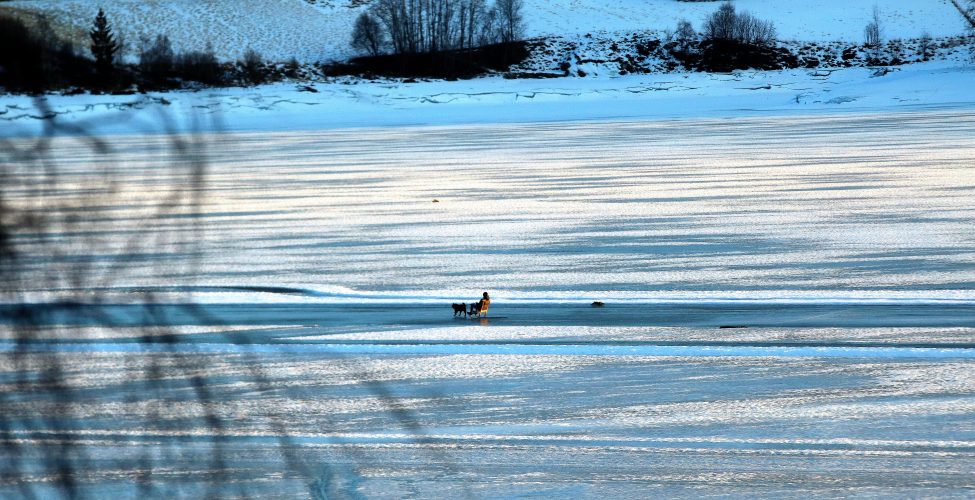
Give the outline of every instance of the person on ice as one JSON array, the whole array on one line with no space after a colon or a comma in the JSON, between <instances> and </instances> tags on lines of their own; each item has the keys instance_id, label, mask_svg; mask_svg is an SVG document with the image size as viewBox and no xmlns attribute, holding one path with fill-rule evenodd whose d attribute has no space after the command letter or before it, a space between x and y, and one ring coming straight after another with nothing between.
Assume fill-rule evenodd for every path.
<instances>
[{"instance_id":1,"label":"person on ice","mask_svg":"<svg viewBox=\"0 0 975 500\"><path fill-rule=\"evenodd\" d=\"M471 303L470 316L475 314L480 315L482 311L485 313L490 303L490 298L488 292L483 292L481 300L475 303Z\"/></svg>"}]
</instances>

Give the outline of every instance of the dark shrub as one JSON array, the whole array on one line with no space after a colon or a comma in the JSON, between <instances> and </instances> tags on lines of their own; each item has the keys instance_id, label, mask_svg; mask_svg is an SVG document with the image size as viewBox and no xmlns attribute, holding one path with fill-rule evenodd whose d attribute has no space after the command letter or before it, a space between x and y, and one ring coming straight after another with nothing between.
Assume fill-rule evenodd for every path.
<instances>
[{"instance_id":1,"label":"dark shrub","mask_svg":"<svg viewBox=\"0 0 975 500\"><path fill-rule=\"evenodd\" d=\"M184 80L197 82L210 85L216 85L225 83L226 79L226 73L223 67L217 60L211 48L205 51L190 51L181 53L177 56L174 67L174 75Z\"/></svg>"},{"instance_id":2,"label":"dark shrub","mask_svg":"<svg viewBox=\"0 0 975 500\"><path fill-rule=\"evenodd\" d=\"M259 84L265 82L268 78L266 66L263 57L256 51L252 49L247 49L242 60L238 61L237 65L242 77L246 83L255 84Z\"/></svg>"},{"instance_id":3,"label":"dark shrub","mask_svg":"<svg viewBox=\"0 0 975 500\"><path fill-rule=\"evenodd\" d=\"M505 71L511 66L525 60L529 54L525 41L490 45L476 48L430 53L399 54L362 57L351 60L348 64L331 65L323 69L325 73L332 76L345 75L364 75L392 77L470 78L493 71Z\"/></svg>"},{"instance_id":4,"label":"dark shrub","mask_svg":"<svg viewBox=\"0 0 975 500\"><path fill-rule=\"evenodd\" d=\"M751 69L772 70L798 67L798 58L786 49L743 43L731 40L705 40L699 46L699 58L696 65L698 70L712 72L728 72L739 69Z\"/></svg>"},{"instance_id":5,"label":"dark shrub","mask_svg":"<svg viewBox=\"0 0 975 500\"><path fill-rule=\"evenodd\" d=\"M674 33L674 41L676 41L681 48L681 50L686 50L697 38L697 34L689 20L683 19L678 22L676 31Z\"/></svg>"},{"instance_id":6,"label":"dark shrub","mask_svg":"<svg viewBox=\"0 0 975 500\"><path fill-rule=\"evenodd\" d=\"M15 92L39 92L73 86L91 86L95 80L91 61L78 55L75 47L70 43L57 38L43 20L33 27L29 27L21 20L0 14L0 87Z\"/></svg>"},{"instance_id":7,"label":"dark shrub","mask_svg":"<svg viewBox=\"0 0 975 500\"><path fill-rule=\"evenodd\" d=\"M296 58L292 57L291 59L284 64L283 73L288 78L295 79L300 76L301 65Z\"/></svg>"},{"instance_id":8,"label":"dark shrub","mask_svg":"<svg viewBox=\"0 0 975 500\"><path fill-rule=\"evenodd\" d=\"M157 79L169 77L173 71L175 63L175 55L173 51L171 43L168 37L164 35L157 35L154 42L150 43L148 38L141 39L139 58L139 68L143 76L149 78Z\"/></svg>"}]
</instances>

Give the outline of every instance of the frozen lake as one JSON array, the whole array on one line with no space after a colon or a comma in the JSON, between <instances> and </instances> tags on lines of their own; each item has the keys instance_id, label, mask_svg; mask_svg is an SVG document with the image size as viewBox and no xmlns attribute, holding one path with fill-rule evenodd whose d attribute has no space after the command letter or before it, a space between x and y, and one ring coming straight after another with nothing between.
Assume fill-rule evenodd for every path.
<instances>
[{"instance_id":1,"label":"frozen lake","mask_svg":"<svg viewBox=\"0 0 975 500\"><path fill-rule=\"evenodd\" d=\"M884 114L633 122L585 122L183 136L183 155L172 156L174 136L114 137L99 151L85 138L54 140L47 169L18 168L2 202L50 214L50 225L9 235L21 255L16 272L5 275L6 305L0 305L0 375L4 448L0 496L73 494L97 496L418 497L846 496L971 496L975 490L975 119L967 109ZM489 320L452 318L449 303L475 300L485 289L493 295Z\"/></svg>"},{"instance_id":2,"label":"frozen lake","mask_svg":"<svg viewBox=\"0 0 975 500\"><path fill-rule=\"evenodd\" d=\"M205 138L206 170L200 185L199 214L160 212L159 206L187 183L187 168L170 168L169 137L113 137L108 162L82 140L56 140L53 157L63 176L57 194L77 216L89 218L84 233L57 234L72 251L67 259L38 252L22 275L29 290L41 270L60 265L102 265L120 254L127 260L123 275L114 275L112 285L142 287L243 285L311 288L323 292L404 292L399 296L475 298L486 289L497 298L679 297L682 291L721 295L743 291L755 296L849 296L853 291L892 296L905 291L927 297L949 296L956 289L969 299L975 286L975 172L972 168L974 117L968 110L804 118L766 118L620 123L609 122L429 128L407 128L236 135ZM29 251L37 240L26 234L19 242ZM7 203L37 195L26 188Z\"/></svg>"}]
</instances>

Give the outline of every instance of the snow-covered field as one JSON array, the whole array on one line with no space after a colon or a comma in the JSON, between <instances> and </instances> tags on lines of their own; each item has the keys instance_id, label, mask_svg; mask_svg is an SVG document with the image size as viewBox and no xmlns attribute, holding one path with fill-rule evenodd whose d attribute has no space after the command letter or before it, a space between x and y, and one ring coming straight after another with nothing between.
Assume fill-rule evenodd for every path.
<instances>
[{"instance_id":1,"label":"snow-covered field","mask_svg":"<svg viewBox=\"0 0 975 500\"><path fill-rule=\"evenodd\" d=\"M347 1L322 2L311 5L303 0L120 0L99 3L89 0L14 0L1 4L0 8L46 14L60 30L85 46L86 32L99 7L103 8L130 46L134 48L141 35L169 34L178 50L204 50L209 42L221 58L237 59L249 48L253 48L273 60L284 61L293 56L304 62L339 60L352 55L348 42L355 16L366 7L350 7ZM718 5L713 2L679 2L675 0L626 0L610 2L599 0L525 0L526 36L581 36L591 33L674 29L679 19L686 18L696 26ZM877 2L870 0L819 0L814 2L771 0L736 0L738 7L775 22L781 40L862 42L863 31ZM949 0L899 0L880 3L885 38L917 38L926 32L935 37L957 36L964 33L963 21Z\"/></svg>"},{"instance_id":2,"label":"snow-covered field","mask_svg":"<svg viewBox=\"0 0 975 500\"><path fill-rule=\"evenodd\" d=\"M103 8L117 31L121 34L128 46L127 56L136 57L140 36L168 35L176 51L213 49L220 58L234 60L242 57L247 49L253 49L270 59L282 62L294 57L303 62L328 61L342 59L349 55L348 42L356 11L341 7L324 13L302 0L126 0L107 2L95 2L87 0L59 0L23 1L17 0L0 5L0 11L6 9L47 15L59 32L73 39L82 47L87 47L87 31L99 8Z\"/></svg>"},{"instance_id":3,"label":"snow-covered field","mask_svg":"<svg viewBox=\"0 0 975 500\"><path fill-rule=\"evenodd\" d=\"M885 29L885 36L891 38L917 38L925 31L934 36L954 36L964 32L964 24L950 0L899 0L879 2L868 0L824 0L802 1L762 0L734 0L736 7L773 22L781 40L822 41L839 40L862 43L864 26L868 23L875 4L880 10ZM525 0L529 32L534 35L557 35L654 29L661 31L675 29L678 20L687 19L699 30L705 17L716 9L720 2L682 2L674 0L628 0L609 2L594 0Z\"/></svg>"}]
</instances>

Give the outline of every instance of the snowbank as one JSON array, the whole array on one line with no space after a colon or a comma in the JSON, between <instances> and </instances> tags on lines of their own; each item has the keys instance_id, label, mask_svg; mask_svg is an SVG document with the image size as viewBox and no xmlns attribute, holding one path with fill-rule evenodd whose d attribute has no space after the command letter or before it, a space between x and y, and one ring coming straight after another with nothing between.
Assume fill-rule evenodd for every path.
<instances>
[{"instance_id":1,"label":"snowbank","mask_svg":"<svg viewBox=\"0 0 975 500\"><path fill-rule=\"evenodd\" d=\"M869 68L830 70L743 71L730 74L658 74L589 79L504 80L497 76L457 82L434 81L409 84L393 81L364 81L351 79L312 85L277 84L250 88L216 89L197 92L171 92L124 96L88 95L46 97L49 114L59 120L89 120L94 132L119 134L165 132L157 129L159 113L167 114L188 129L200 121L206 130L237 131L278 131L368 127L541 122L575 120L632 120L890 111L938 108L972 108L975 102L970 86L975 79L975 67L941 61L899 67L881 76ZM0 130L0 136L30 135L39 132L43 113L29 96L0 96L0 118L9 123Z\"/></svg>"}]
</instances>

